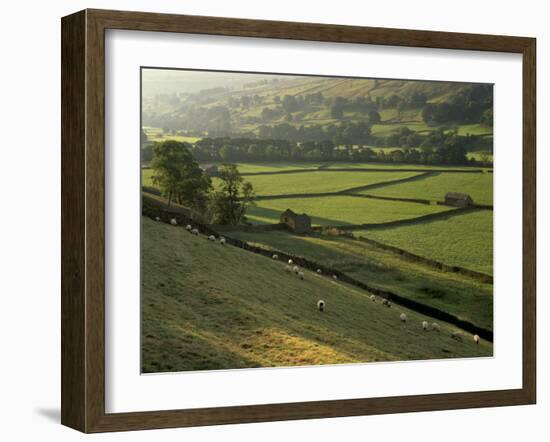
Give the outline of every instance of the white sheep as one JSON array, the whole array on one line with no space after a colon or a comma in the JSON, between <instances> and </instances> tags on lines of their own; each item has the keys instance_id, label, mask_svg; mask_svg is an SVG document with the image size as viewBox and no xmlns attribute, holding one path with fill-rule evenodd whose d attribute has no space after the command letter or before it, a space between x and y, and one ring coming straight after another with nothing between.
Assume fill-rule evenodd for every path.
<instances>
[{"instance_id":1,"label":"white sheep","mask_svg":"<svg viewBox=\"0 0 550 442\"><path fill-rule=\"evenodd\" d=\"M325 310L325 302L323 300L319 300L317 303L317 307L320 312L324 312Z\"/></svg>"},{"instance_id":2,"label":"white sheep","mask_svg":"<svg viewBox=\"0 0 550 442\"><path fill-rule=\"evenodd\" d=\"M291 273L292 272L292 268L291 266L287 264L285 267L285 271L288 273Z\"/></svg>"},{"instance_id":3,"label":"white sheep","mask_svg":"<svg viewBox=\"0 0 550 442\"><path fill-rule=\"evenodd\" d=\"M161 220L162 219L158 216L156 216L155 219L155 221L160 222Z\"/></svg>"},{"instance_id":4,"label":"white sheep","mask_svg":"<svg viewBox=\"0 0 550 442\"><path fill-rule=\"evenodd\" d=\"M209 235L208 238L208 240L214 242L216 239L217 238L213 235Z\"/></svg>"},{"instance_id":5,"label":"white sheep","mask_svg":"<svg viewBox=\"0 0 550 442\"><path fill-rule=\"evenodd\" d=\"M189 224L186 225L186 229L189 233L192 229L192 226Z\"/></svg>"},{"instance_id":6,"label":"white sheep","mask_svg":"<svg viewBox=\"0 0 550 442\"><path fill-rule=\"evenodd\" d=\"M304 278L304 274L303 272L299 272L298 275L301 280L305 279Z\"/></svg>"},{"instance_id":7,"label":"white sheep","mask_svg":"<svg viewBox=\"0 0 550 442\"><path fill-rule=\"evenodd\" d=\"M298 266L294 266L293 269L292 269L295 274L298 274L299 270L299 267Z\"/></svg>"},{"instance_id":8,"label":"white sheep","mask_svg":"<svg viewBox=\"0 0 550 442\"><path fill-rule=\"evenodd\" d=\"M197 235L198 237L199 233L199 230L197 228L193 228L191 231L191 232L193 235Z\"/></svg>"},{"instance_id":9,"label":"white sheep","mask_svg":"<svg viewBox=\"0 0 550 442\"><path fill-rule=\"evenodd\" d=\"M272 257L272 259L278 260L279 258L277 254L273 254Z\"/></svg>"},{"instance_id":10,"label":"white sheep","mask_svg":"<svg viewBox=\"0 0 550 442\"><path fill-rule=\"evenodd\" d=\"M374 294L369 297L372 302L376 302L376 297Z\"/></svg>"},{"instance_id":11,"label":"white sheep","mask_svg":"<svg viewBox=\"0 0 550 442\"><path fill-rule=\"evenodd\" d=\"M480 339L479 335L475 334L473 337L473 340L475 344L479 344L480 340Z\"/></svg>"},{"instance_id":12,"label":"white sheep","mask_svg":"<svg viewBox=\"0 0 550 442\"><path fill-rule=\"evenodd\" d=\"M318 269L316 270L317 274L322 274L322 270L320 269Z\"/></svg>"},{"instance_id":13,"label":"white sheep","mask_svg":"<svg viewBox=\"0 0 550 442\"><path fill-rule=\"evenodd\" d=\"M177 220L174 218L173 217L170 221L170 224L174 226L178 225L177 224Z\"/></svg>"},{"instance_id":14,"label":"white sheep","mask_svg":"<svg viewBox=\"0 0 550 442\"><path fill-rule=\"evenodd\" d=\"M451 337L456 340L460 342L464 341L463 340L463 333L459 331L456 331L452 333Z\"/></svg>"},{"instance_id":15,"label":"white sheep","mask_svg":"<svg viewBox=\"0 0 550 442\"><path fill-rule=\"evenodd\" d=\"M332 274L334 275L332 275L333 280L337 281L338 279L337 275Z\"/></svg>"},{"instance_id":16,"label":"white sheep","mask_svg":"<svg viewBox=\"0 0 550 442\"><path fill-rule=\"evenodd\" d=\"M424 331L427 331L429 328L429 323L427 321L423 321L422 323L422 327Z\"/></svg>"},{"instance_id":17,"label":"white sheep","mask_svg":"<svg viewBox=\"0 0 550 442\"><path fill-rule=\"evenodd\" d=\"M289 265L292 265L293 264L293 260L291 259L289 259L288 262Z\"/></svg>"},{"instance_id":18,"label":"white sheep","mask_svg":"<svg viewBox=\"0 0 550 442\"><path fill-rule=\"evenodd\" d=\"M391 308L391 303L388 299L384 298L382 301L382 304L387 307L390 308Z\"/></svg>"},{"instance_id":19,"label":"white sheep","mask_svg":"<svg viewBox=\"0 0 550 442\"><path fill-rule=\"evenodd\" d=\"M441 329L439 324L435 322L434 321L431 325L431 330L433 331L440 332Z\"/></svg>"},{"instance_id":20,"label":"white sheep","mask_svg":"<svg viewBox=\"0 0 550 442\"><path fill-rule=\"evenodd\" d=\"M221 245L225 245L226 243L226 238L222 236L222 237L219 238L219 241Z\"/></svg>"},{"instance_id":21,"label":"white sheep","mask_svg":"<svg viewBox=\"0 0 550 442\"><path fill-rule=\"evenodd\" d=\"M404 323L408 322L407 321L407 315L405 313L401 313L400 316L400 321Z\"/></svg>"}]
</instances>

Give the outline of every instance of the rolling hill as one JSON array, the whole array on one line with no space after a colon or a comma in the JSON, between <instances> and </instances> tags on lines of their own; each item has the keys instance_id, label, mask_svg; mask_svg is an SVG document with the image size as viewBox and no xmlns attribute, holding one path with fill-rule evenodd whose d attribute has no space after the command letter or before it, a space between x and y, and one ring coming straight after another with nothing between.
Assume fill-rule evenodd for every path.
<instances>
[{"instance_id":1,"label":"rolling hill","mask_svg":"<svg viewBox=\"0 0 550 442\"><path fill-rule=\"evenodd\" d=\"M369 293L308 271L303 281L284 270L285 264L238 248L208 241L203 235L193 236L180 227L175 227L142 217L142 372L155 372L256 367L287 366L483 356L492 355L492 345L484 340L476 347L467 333L463 343L450 338L454 327L441 323L441 333L422 331L421 321L431 319L395 305L391 309L369 299ZM326 302L327 310L323 314L315 308L319 298ZM401 312L407 313L408 321L405 325L398 320Z\"/></svg>"}]
</instances>

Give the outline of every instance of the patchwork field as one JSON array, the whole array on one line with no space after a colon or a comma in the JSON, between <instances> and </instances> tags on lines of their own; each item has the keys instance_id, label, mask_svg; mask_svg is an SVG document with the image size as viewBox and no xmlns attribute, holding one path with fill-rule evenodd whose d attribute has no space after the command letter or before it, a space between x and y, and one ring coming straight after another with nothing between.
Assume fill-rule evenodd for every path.
<instances>
[{"instance_id":1,"label":"patchwork field","mask_svg":"<svg viewBox=\"0 0 550 442\"><path fill-rule=\"evenodd\" d=\"M421 321L432 319L412 311L395 306L389 309L368 299L368 293L307 271L303 281L285 272L283 263L232 247L210 242L203 236L194 237L180 228L142 218L142 372L161 372L252 367L291 366L379 361L491 356L493 345L482 340L479 345L473 344L471 335L466 334L463 342L454 341L450 334L457 329L440 321L441 333L422 331ZM315 307L319 299L326 300L327 310L321 314ZM407 313L408 321L405 325L398 320L401 312Z\"/></svg>"},{"instance_id":2,"label":"patchwork field","mask_svg":"<svg viewBox=\"0 0 550 442\"><path fill-rule=\"evenodd\" d=\"M283 211L289 208L298 213L306 213L312 218L312 225L327 226L350 225L372 223L381 223L414 218L425 215L449 211L454 209L446 206L391 201L340 195L332 196L305 198L287 198L263 200L256 201L256 206L249 209L247 216L249 220L255 223L267 224L278 223L280 215Z\"/></svg>"},{"instance_id":3,"label":"patchwork field","mask_svg":"<svg viewBox=\"0 0 550 442\"><path fill-rule=\"evenodd\" d=\"M416 180L408 182L389 185L370 190L360 191L357 193L362 193L382 196L406 198L419 198L438 201L443 201L447 192L460 192L470 194L475 203L493 205L493 174L489 173L437 173L437 174L420 178Z\"/></svg>"},{"instance_id":4,"label":"patchwork field","mask_svg":"<svg viewBox=\"0 0 550 442\"><path fill-rule=\"evenodd\" d=\"M493 273L493 212L489 210L480 210L455 216L450 219L440 219L427 222L414 223L404 226L389 227L354 231L356 235L363 236L404 249L416 254L443 262L449 265L456 265L489 274Z\"/></svg>"},{"instance_id":5,"label":"patchwork field","mask_svg":"<svg viewBox=\"0 0 550 442\"><path fill-rule=\"evenodd\" d=\"M392 181L416 176L419 172L369 172L312 171L305 173L291 173L280 175L259 175L246 177L246 180L251 182L253 186L257 196L285 195L300 194L337 192L356 187Z\"/></svg>"},{"instance_id":6,"label":"patchwork field","mask_svg":"<svg viewBox=\"0 0 550 442\"><path fill-rule=\"evenodd\" d=\"M290 163L282 162L280 163L237 163L237 166L241 174L253 173L272 172L286 171L291 170L300 169L317 169L320 165L320 163L306 163L308 162Z\"/></svg>"},{"instance_id":7,"label":"patchwork field","mask_svg":"<svg viewBox=\"0 0 550 442\"><path fill-rule=\"evenodd\" d=\"M259 233L239 232L231 232L231 236L276 252L284 252L303 257L323 265L343 272L368 285L396 293L453 314L488 329L492 329L493 301L492 285L475 280L456 273L443 272L414 261L405 259L399 255L360 241L343 237L336 237L317 234L302 236L281 231Z\"/></svg>"},{"instance_id":8,"label":"patchwork field","mask_svg":"<svg viewBox=\"0 0 550 442\"><path fill-rule=\"evenodd\" d=\"M363 163L332 162L328 166L329 169L347 168L355 168L359 169L364 168L373 169L371 168L380 169L407 169L427 171L432 170L443 170L448 169L461 171L462 170L466 171L471 170L488 170L491 168L484 168L477 166L459 166L437 165L409 164L375 163L377 162Z\"/></svg>"}]
</instances>

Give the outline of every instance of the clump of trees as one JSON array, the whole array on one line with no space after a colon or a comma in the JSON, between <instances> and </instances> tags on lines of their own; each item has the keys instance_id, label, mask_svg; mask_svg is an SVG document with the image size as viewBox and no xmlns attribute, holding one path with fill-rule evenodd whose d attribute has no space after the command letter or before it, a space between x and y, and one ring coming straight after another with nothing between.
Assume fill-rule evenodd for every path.
<instances>
[{"instance_id":1,"label":"clump of trees","mask_svg":"<svg viewBox=\"0 0 550 442\"><path fill-rule=\"evenodd\" d=\"M222 164L218 169L219 184L214 191L211 178L201 169L191 153L189 144L171 140L154 143L152 150L153 154L151 164L153 171L152 179L167 199L169 208L173 201L189 208L208 222L220 224L238 224L245 221L247 208L254 204L254 192L252 184L244 180L235 164Z\"/></svg>"},{"instance_id":2,"label":"clump of trees","mask_svg":"<svg viewBox=\"0 0 550 442\"><path fill-rule=\"evenodd\" d=\"M480 84L466 87L461 91L453 96L447 101L439 103L428 103L423 107L422 114L423 121L427 124L466 123L470 123L481 122L492 127L492 116L493 98L492 85Z\"/></svg>"},{"instance_id":3,"label":"clump of trees","mask_svg":"<svg viewBox=\"0 0 550 442\"><path fill-rule=\"evenodd\" d=\"M186 205L197 211L201 212L205 210L208 199L208 194L212 186L210 177L206 175L193 158L191 153L185 144L172 140L168 140L160 143L155 143L153 147L153 157L151 162L151 166L154 171L152 179L155 184L160 188L163 194L168 199L168 207L174 200L179 204Z\"/></svg>"},{"instance_id":4,"label":"clump of trees","mask_svg":"<svg viewBox=\"0 0 550 442\"><path fill-rule=\"evenodd\" d=\"M252 184L244 179L240 174L235 164L222 164L218 169L218 177L221 183L218 190L212 193L210 200L210 210L212 222L218 224L239 224L245 221L247 208L254 204L253 200L255 196Z\"/></svg>"}]
</instances>

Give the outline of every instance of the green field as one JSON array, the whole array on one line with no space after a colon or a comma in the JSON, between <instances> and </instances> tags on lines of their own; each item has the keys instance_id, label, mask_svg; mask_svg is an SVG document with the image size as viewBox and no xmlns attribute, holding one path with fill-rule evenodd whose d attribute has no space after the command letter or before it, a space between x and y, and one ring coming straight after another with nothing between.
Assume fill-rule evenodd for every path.
<instances>
[{"instance_id":1,"label":"green field","mask_svg":"<svg viewBox=\"0 0 550 442\"><path fill-rule=\"evenodd\" d=\"M409 122L395 123L374 124L372 127L372 134L379 136L385 136L390 135L395 132L404 127L416 132L423 133L429 132L435 130L436 128L427 125L422 121L411 121Z\"/></svg>"},{"instance_id":2,"label":"green field","mask_svg":"<svg viewBox=\"0 0 550 442\"><path fill-rule=\"evenodd\" d=\"M143 129L149 141L153 142L157 141L158 142L169 140L173 140L181 142L186 142L191 144L195 143L201 139L201 137L185 136L173 134L164 133L162 129L149 127L144 127Z\"/></svg>"},{"instance_id":3,"label":"green field","mask_svg":"<svg viewBox=\"0 0 550 442\"><path fill-rule=\"evenodd\" d=\"M341 271L362 282L371 286L393 292L450 313L489 329L493 329L493 285L477 281L459 274L439 271L420 263L405 259L397 254L354 239L316 234L305 236L294 235L283 231L258 233L231 232L230 236L276 251L280 251L303 257L327 267Z\"/></svg>"},{"instance_id":4,"label":"green field","mask_svg":"<svg viewBox=\"0 0 550 442\"><path fill-rule=\"evenodd\" d=\"M485 126L481 124L467 124L465 125L461 125L457 127L458 136L459 135L465 136L469 134L472 135L482 136L487 135L493 135L493 128L491 127Z\"/></svg>"},{"instance_id":5,"label":"green field","mask_svg":"<svg viewBox=\"0 0 550 442\"><path fill-rule=\"evenodd\" d=\"M457 342L450 337L455 328L441 322L441 333L422 331L421 321L432 319L396 306L390 309L368 299L368 293L307 271L304 282L285 272L283 263L236 248L207 241L203 235L195 237L179 227L174 227L142 218L142 372L228 369L250 367L292 366L379 361L491 356L493 346L484 340L476 347L467 333L465 342ZM317 312L316 304L319 299L326 300L326 313ZM405 311L409 319L406 325L400 323L398 315Z\"/></svg>"},{"instance_id":6,"label":"green field","mask_svg":"<svg viewBox=\"0 0 550 442\"><path fill-rule=\"evenodd\" d=\"M156 187L152 180L152 176L154 175L154 170L149 168L143 169L145 168L142 168L141 173L142 180L142 184L143 186Z\"/></svg>"},{"instance_id":7,"label":"green field","mask_svg":"<svg viewBox=\"0 0 550 442\"><path fill-rule=\"evenodd\" d=\"M490 168L484 168L476 166L459 166L437 165L407 164L379 163L376 162L364 163L334 162L329 165L328 169L347 168L355 168L362 169L360 168L375 169L409 169L426 171L433 170L444 170L448 169L457 170L493 170Z\"/></svg>"},{"instance_id":8,"label":"green field","mask_svg":"<svg viewBox=\"0 0 550 442\"><path fill-rule=\"evenodd\" d=\"M446 264L459 266L489 274L493 273L493 212L489 210L481 210L455 216L447 220L443 219L403 226L371 229L355 231L354 234L367 237L388 244L398 247L419 255L440 261Z\"/></svg>"},{"instance_id":9,"label":"green field","mask_svg":"<svg viewBox=\"0 0 550 442\"><path fill-rule=\"evenodd\" d=\"M312 225L329 226L348 225L372 223L382 223L399 220L409 219L428 214L444 212L452 209L445 206L429 205L413 203L390 201L348 196L326 196L324 197L302 198L286 198L257 201L257 206L249 209L247 216L251 222L266 224L278 223L280 215L283 211L289 208L298 213L307 213L312 219Z\"/></svg>"},{"instance_id":10,"label":"green field","mask_svg":"<svg viewBox=\"0 0 550 442\"><path fill-rule=\"evenodd\" d=\"M304 162L294 163L278 162L276 163L237 163L237 166L241 174L242 173L275 172L284 171L299 169L317 169L321 163L310 163Z\"/></svg>"},{"instance_id":11,"label":"green field","mask_svg":"<svg viewBox=\"0 0 550 442\"><path fill-rule=\"evenodd\" d=\"M469 194L476 203L489 205L493 205L493 174L489 173L456 173L439 173L408 182L389 185L370 190L360 191L357 193L393 197L429 199L427 200L443 201L447 192L460 192Z\"/></svg>"},{"instance_id":12,"label":"green field","mask_svg":"<svg viewBox=\"0 0 550 442\"><path fill-rule=\"evenodd\" d=\"M251 182L253 186L257 196L286 195L316 193L325 193L342 191L347 189L406 178L412 177L419 174L416 172L362 172L312 171L305 173L291 173L279 175L265 175L249 176L245 179Z\"/></svg>"}]
</instances>

